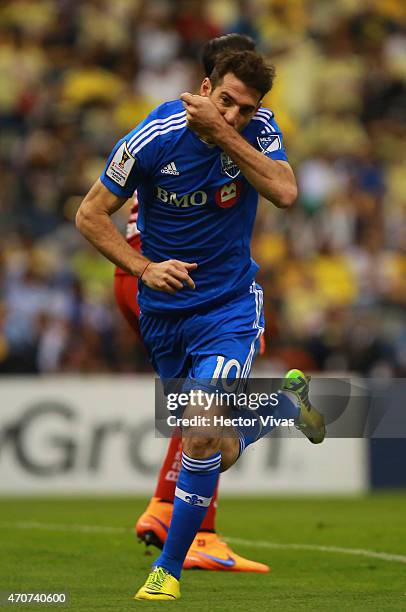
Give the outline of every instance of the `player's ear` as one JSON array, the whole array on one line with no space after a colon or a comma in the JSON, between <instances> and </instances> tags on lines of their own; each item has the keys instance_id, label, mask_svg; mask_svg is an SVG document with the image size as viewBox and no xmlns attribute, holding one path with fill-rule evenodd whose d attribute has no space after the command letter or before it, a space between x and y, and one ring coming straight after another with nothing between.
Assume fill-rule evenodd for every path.
<instances>
[{"instance_id":1,"label":"player's ear","mask_svg":"<svg viewBox=\"0 0 406 612\"><path fill-rule=\"evenodd\" d=\"M205 77L201 84L200 91L200 95L203 96L208 97L212 91L212 87L210 79L207 77Z\"/></svg>"}]
</instances>

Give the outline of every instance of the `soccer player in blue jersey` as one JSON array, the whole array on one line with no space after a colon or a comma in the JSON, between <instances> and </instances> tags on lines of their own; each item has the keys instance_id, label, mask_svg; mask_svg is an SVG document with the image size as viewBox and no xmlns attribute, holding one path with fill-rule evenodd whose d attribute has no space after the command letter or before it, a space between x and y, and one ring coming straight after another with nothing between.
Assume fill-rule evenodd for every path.
<instances>
[{"instance_id":1,"label":"soccer player in blue jersey","mask_svg":"<svg viewBox=\"0 0 406 612\"><path fill-rule=\"evenodd\" d=\"M245 380L249 375L264 327L261 289L255 282L256 264L250 256L250 243L259 194L281 209L289 208L296 199L297 191L295 179L284 149L282 135L271 111L261 107L261 100L271 88L274 72L255 51L225 53L218 59L210 77L203 80L198 95L184 93L180 99L161 105L115 146L102 175L86 196L77 214L77 228L111 261L139 278L140 323L142 335L157 373L164 379L186 378L185 388L212 393L226 377ZM205 436L191 428L183 432L182 468L178 480L171 523L165 545L146 582L135 595L137 599L168 600L180 598L179 580L184 559L210 503L220 470L225 471L237 460L247 446L267 434L271 428L258 421L252 428L237 427L234 436L222 437L222 428L210 428ZM321 443L325 434L324 420L308 401L309 379L297 369L286 376L278 397L278 414L293 421L313 443ZM142 255L131 249L109 218L133 193L136 188L138 192ZM259 415L275 414L275 406L265 406L257 411Z\"/></svg>"},{"instance_id":2,"label":"soccer player in blue jersey","mask_svg":"<svg viewBox=\"0 0 406 612\"><path fill-rule=\"evenodd\" d=\"M167 448L154 493L145 510L138 519L135 526L137 537L148 545L152 544L162 549L166 539L172 514L176 485L181 465L182 441L177 430L175 430ZM184 561L183 568L195 568L216 571L268 573L269 569L268 565L240 556L216 533L217 500L218 484L207 512ZM140 337L139 321L140 313L138 302L138 279L117 267L115 271L114 290L117 304L135 334ZM217 56L227 51L255 50L255 42L250 37L235 33L230 33L206 42L202 49L201 60L205 76L210 76L214 68ZM126 238L133 248L141 252L141 237L137 226L138 210L137 192L135 192L126 231ZM265 346L264 334L260 339L261 343L259 354L263 353Z\"/></svg>"}]
</instances>

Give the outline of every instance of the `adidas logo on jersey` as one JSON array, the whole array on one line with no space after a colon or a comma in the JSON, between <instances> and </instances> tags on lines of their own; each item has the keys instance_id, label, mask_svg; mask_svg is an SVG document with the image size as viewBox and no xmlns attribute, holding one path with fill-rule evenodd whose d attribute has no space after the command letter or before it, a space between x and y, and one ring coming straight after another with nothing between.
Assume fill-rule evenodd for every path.
<instances>
[{"instance_id":1,"label":"adidas logo on jersey","mask_svg":"<svg viewBox=\"0 0 406 612\"><path fill-rule=\"evenodd\" d=\"M164 174L178 175L180 174L178 171L174 162L172 162L170 163L161 169L161 173Z\"/></svg>"}]
</instances>

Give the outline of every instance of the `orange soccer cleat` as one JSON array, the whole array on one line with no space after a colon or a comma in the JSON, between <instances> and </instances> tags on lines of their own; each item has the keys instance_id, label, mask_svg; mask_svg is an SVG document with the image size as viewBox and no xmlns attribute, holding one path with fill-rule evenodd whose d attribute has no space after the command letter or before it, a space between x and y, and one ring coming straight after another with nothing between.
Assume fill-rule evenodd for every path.
<instances>
[{"instance_id":1,"label":"orange soccer cleat","mask_svg":"<svg viewBox=\"0 0 406 612\"><path fill-rule=\"evenodd\" d=\"M136 534L140 540L144 541L147 546L152 545L162 550L163 545L166 540L173 509L173 504L169 502L162 502L157 497L152 497L146 509L137 522L135 527Z\"/></svg>"},{"instance_id":2,"label":"orange soccer cleat","mask_svg":"<svg viewBox=\"0 0 406 612\"><path fill-rule=\"evenodd\" d=\"M270 569L267 565L247 559L236 554L232 550L216 533L206 532L198 532L189 550L183 566L186 569L200 569L220 571L243 572L268 573Z\"/></svg>"},{"instance_id":3,"label":"orange soccer cleat","mask_svg":"<svg viewBox=\"0 0 406 612\"><path fill-rule=\"evenodd\" d=\"M246 572L267 573L270 569L267 565L246 559L233 552L230 547L214 532L198 532L189 550L183 566L186 569L199 569L219 571ZM168 502L162 502L157 498L153 497L145 511L136 523L135 530L139 539L145 542L147 546L152 545L162 549L167 536L173 509L173 505Z\"/></svg>"}]
</instances>

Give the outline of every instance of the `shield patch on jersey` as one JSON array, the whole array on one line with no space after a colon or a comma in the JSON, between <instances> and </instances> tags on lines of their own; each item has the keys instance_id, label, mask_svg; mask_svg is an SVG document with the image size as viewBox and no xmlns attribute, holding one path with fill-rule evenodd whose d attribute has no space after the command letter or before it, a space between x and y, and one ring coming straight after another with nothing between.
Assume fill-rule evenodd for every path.
<instances>
[{"instance_id":1,"label":"shield patch on jersey","mask_svg":"<svg viewBox=\"0 0 406 612\"><path fill-rule=\"evenodd\" d=\"M257 137L257 141L262 151L266 153L271 152L277 151L277 150L281 149L281 144L280 137L274 133L269 135L260 137Z\"/></svg>"},{"instance_id":2,"label":"shield patch on jersey","mask_svg":"<svg viewBox=\"0 0 406 612\"><path fill-rule=\"evenodd\" d=\"M236 178L240 172L240 170L238 166L224 151L221 155L221 172L231 178Z\"/></svg>"}]
</instances>

